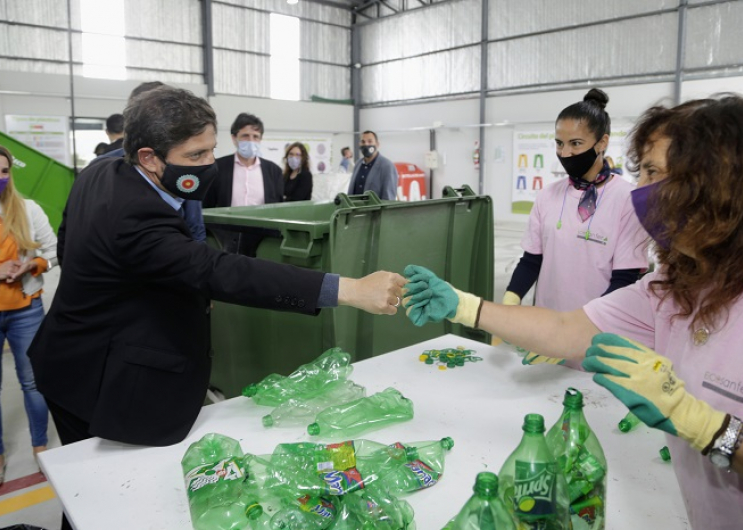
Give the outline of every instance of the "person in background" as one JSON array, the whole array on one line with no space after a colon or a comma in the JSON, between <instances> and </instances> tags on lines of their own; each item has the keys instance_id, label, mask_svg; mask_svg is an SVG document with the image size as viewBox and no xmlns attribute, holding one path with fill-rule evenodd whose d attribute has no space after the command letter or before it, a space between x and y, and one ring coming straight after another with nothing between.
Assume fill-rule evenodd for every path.
<instances>
[{"instance_id":1,"label":"person in background","mask_svg":"<svg viewBox=\"0 0 743 530\"><path fill-rule=\"evenodd\" d=\"M94 149L94 153L96 157L100 156L106 153L107 150L109 146L110 145L104 142L99 142Z\"/></svg>"},{"instance_id":2,"label":"person in background","mask_svg":"<svg viewBox=\"0 0 743 530\"><path fill-rule=\"evenodd\" d=\"M637 281L641 272L648 268L645 240L647 236L633 210L630 194L634 186L613 174L604 154L609 143L611 120L605 108L609 98L603 91L594 88L587 93L582 101L566 107L558 115L555 126L556 155L570 178L553 183L538 194L530 214L528 226L521 242L524 253L513 274L503 299L503 304L518 305L537 280L535 306L564 311L578 309L590 301ZM541 362L563 363L562 359L544 358L529 352L523 358L523 364L537 364Z\"/></svg>"},{"instance_id":3,"label":"person in background","mask_svg":"<svg viewBox=\"0 0 743 530\"><path fill-rule=\"evenodd\" d=\"M536 307L511 307L483 301L474 295L458 291L421 267L408 266L408 294L404 302L411 320L419 325L445 318L485 330L547 356L583 359L583 368L594 373L593 380L610 391L647 425L664 431L692 529L721 530L740 527L743 516L743 369L740 348L743 325L743 270L740 265L743 241L743 97L724 94L715 98L691 101L671 109L655 106L641 116L630 137L629 168L640 172L639 188L632 192L633 209L655 243L660 267L638 282L591 301L582 308L565 313Z\"/></svg>"},{"instance_id":4,"label":"person in background","mask_svg":"<svg viewBox=\"0 0 743 530\"><path fill-rule=\"evenodd\" d=\"M109 139L109 144L106 150L106 152L114 151L123 148L124 130L124 118L122 114L111 114L106 121L105 132Z\"/></svg>"},{"instance_id":5,"label":"person in background","mask_svg":"<svg viewBox=\"0 0 743 530\"><path fill-rule=\"evenodd\" d=\"M393 163L379 153L379 143L376 133L369 131L364 131L360 140L360 148L363 158L355 167L348 188L348 194L359 195L368 190L374 191L382 200L395 200L397 194L398 174Z\"/></svg>"},{"instance_id":6,"label":"person in background","mask_svg":"<svg viewBox=\"0 0 743 530\"><path fill-rule=\"evenodd\" d=\"M355 165L353 158L353 153L350 147L345 147L341 149L341 161L339 165L339 171L343 173L353 173Z\"/></svg>"},{"instance_id":7,"label":"person in background","mask_svg":"<svg viewBox=\"0 0 743 530\"><path fill-rule=\"evenodd\" d=\"M202 211L202 205L200 201L186 200L183 204L182 214L190 230L194 240L201 242L206 242L206 233ZM136 98L150 90L167 85L159 81L143 82L133 89L129 96L128 105ZM119 148L108 151L99 158L120 157L125 155L124 149L121 145Z\"/></svg>"},{"instance_id":8,"label":"person in background","mask_svg":"<svg viewBox=\"0 0 743 530\"><path fill-rule=\"evenodd\" d=\"M310 200L312 195L313 177L309 165L309 157L306 147L300 142L295 142L288 146L285 153L284 180L284 201L295 201Z\"/></svg>"},{"instance_id":9,"label":"person in background","mask_svg":"<svg viewBox=\"0 0 743 530\"><path fill-rule=\"evenodd\" d=\"M56 251L57 239L44 212L38 204L31 200L23 198L15 189L11 172L13 161L11 153L4 147L0 145L0 220L2 224L0 235L0 344L7 340L15 362L16 372L24 398L24 405L28 419L34 456L45 449L48 441L47 432L49 412L44 398L37 389L33 369L26 352L44 317L41 295L43 283L42 274L50 270L57 262ZM2 423L0 420L0 485L4 482L6 465L5 452L2 440Z\"/></svg>"},{"instance_id":10,"label":"person in background","mask_svg":"<svg viewBox=\"0 0 743 530\"><path fill-rule=\"evenodd\" d=\"M220 174L209 190L203 202L205 208L237 206L251 206L281 202L284 194L284 181L281 169L275 163L260 157L260 146L264 132L264 124L258 117L244 112L237 116L230 129L233 143L236 148L236 153L216 159Z\"/></svg>"},{"instance_id":11,"label":"person in background","mask_svg":"<svg viewBox=\"0 0 743 530\"><path fill-rule=\"evenodd\" d=\"M609 167L612 174L621 175L619 176L623 175L623 168L621 167L617 167L614 162L611 156L605 156L605 159Z\"/></svg>"}]
</instances>

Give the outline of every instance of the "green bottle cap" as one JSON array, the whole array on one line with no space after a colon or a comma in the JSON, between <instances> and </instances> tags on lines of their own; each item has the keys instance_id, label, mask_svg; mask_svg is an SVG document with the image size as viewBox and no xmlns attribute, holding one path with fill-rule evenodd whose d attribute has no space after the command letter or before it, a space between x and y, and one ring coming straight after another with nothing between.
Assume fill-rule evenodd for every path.
<instances>
[{"instance_id":1,"label":"green bottle cap","mask_svg":"<svg viewBox=\"0 0 743 530\"><path fill-rule=\"evenodd\" d=\"M569 387L565 392L563 403L564 406L576 409L582 409L584 405L583 394L575 388Z\"/></svg>"},{"instance_id":2,"label":"green bottle cap","mask_svg":"<svg viewBox=\"0 0 743 530\"><path fill-rule=\"evenodd\" d=\"M524 422L522 428L523 432L536 433L543 433L545 430L544 423L544 419L542 415L536 414L527 414L524 419Z\"/></svg>"},{"instance_id":3,"label":"green bottle cap","mask_svg":"<svg viewBox=\"0 0 743 530\"><path fill-rule=\"evenodd\" d=\"M254 396L257 392L257 385L253 384L252 384L245 387L242 392L242 395L249 398Z\"/></svg>"},{"instance_id":4,"label":"green bottle cap","mask_svg":"<svg viewBox=\"0 0 743 530\"><path fill-rule=\"evenodd\" d=\"M429 356L425 360L425 364L430 364L428 365L435 363L434 358Z\"/></svg>"},{"instance_id":5,"label":"green bottle cap","mask_svg":"<svg viewBox=\"0 0 743 530\"><path fill-rule=\"evenodd\" d=\"M450 437L445 437L440 440L441 445L444 449L449 450L451 450L454 446L454 440Z\"/></svg>"},{"instance_id":6,"label":"green bottle cap","mask_svg":"<svg viewBox=\"0 0 743 530\"><path fill-rule=\"evenodd\" d=\"M490 497L494 497L497 495L498 487L498 477L493 472L480 472L477 476L473 491L477 494Z\"/></svg>"},{"instance_id":7,"label":"green bottle cap","mask_svg":"<svg viewBox=\"0 0 743 530\"><path fill-rule=\"evenodd\" d=\"M671 456L669 448L666 446L662 447L659 452L662 459L662 460L667 462L671 460Z\"/></svg>"},{"instance_id":8,"label":"green bottle cap","mask_svg":"<svg viewBox=\"0 0 743 530\"><path fill-rule=\"evenodd\" d=\"M618 427L621 432L626 433L632 430L632 426L631 422L626 419L623 419L619 421Z\"/></svg>"},{"instance_id":9,"label":"green bottle cap","mask_svg":"<svg viewBox=\"0 0 743 530\"><path fill-rule=\"evenodd\" d=\"M313 423L309 425L308 426L307 430L310 435L314 436L319 435L320 431L320 427L318 423Z\"/></svg>"},{"instance_id":10,"label":"green bottle cap","mask_svg":"<svg viewBox=\"0 0 743 530\"><path fill-rule=\"evenodd\" d=\"M269 414L264 416L263 415L262 420L263 426L267 428L273 426L274 422L273 417Z\"/></svg>"},{"instance_id":11,"label":"green bottle cap","mask_svg":"<svg viewBox=\"0 0 743 530\"><path fill-rule=\"evenodd\" d=\"M261 517L263 510L262 506L253 500L252 500L247 503L247 507L245 513L249 520L255 520Z\"/></svg>"}]
</instances>

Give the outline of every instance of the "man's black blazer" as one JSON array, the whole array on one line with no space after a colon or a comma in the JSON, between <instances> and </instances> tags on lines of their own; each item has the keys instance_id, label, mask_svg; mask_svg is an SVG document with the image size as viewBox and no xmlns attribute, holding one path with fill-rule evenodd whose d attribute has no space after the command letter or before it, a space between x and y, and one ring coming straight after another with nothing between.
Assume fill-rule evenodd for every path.
<instances>
[{"instance_id":1,"label":"man's black blazer","mask_svg":"<svg viewBox=\"0 0 743 530\"><path fill-rule=\"evenodd\" d=\"M183 219L134 168L118 157L100 161L83 171L74 184L59 228L58 249L62 275L52 305L28 352L32 362L38 388L48 400L90 423L90 434L126 443L167 446L185 439L204 401L211 368L208 319L209 299L268 309L316 314L323 273L222 252L193 240Z\"/></svg>"},{"instance_id":2,"label":"man's black blazer","mask_svg":"<svg viewBox=\"0 0 743 530\"><path fill-rule=\"evenodd\" d=\"M202 203L203 208L226 207L231 206L234 174L234 166L235 154L226 156L216 159L219 171L219 175L207 193ZM264 189L264 199L266 204L282 202L284 193L284 186L283 173L278 165L264 158L260 158Z\"/></svg>"}]
</instances>

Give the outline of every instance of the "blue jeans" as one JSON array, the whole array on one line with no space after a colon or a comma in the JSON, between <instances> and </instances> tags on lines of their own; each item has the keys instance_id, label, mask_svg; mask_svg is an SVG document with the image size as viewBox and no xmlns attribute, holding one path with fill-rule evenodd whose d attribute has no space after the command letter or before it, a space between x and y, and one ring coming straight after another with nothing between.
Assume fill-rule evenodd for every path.
<instances>
[{"instance_id":1,"label":"blue jeans","mask_svg":"<svg viewBox=\"0 0 743 530\"><path fill-rule=\"evenodd\" d=\"M0 345L7 338L11 350L14 357L17 376L24 396L24 403L29 422L32 445L34 447L47 445L48 410L45 400L36 388L35 379L27 351L44 317L43 308L41 298L35 298L29 307L8 311L0 311ZM0 412L0 454L4 454L4 446L2 440L2 417ZM0 363L0 382L1 376L2 363Z\"/></svg>"}]
</instances>

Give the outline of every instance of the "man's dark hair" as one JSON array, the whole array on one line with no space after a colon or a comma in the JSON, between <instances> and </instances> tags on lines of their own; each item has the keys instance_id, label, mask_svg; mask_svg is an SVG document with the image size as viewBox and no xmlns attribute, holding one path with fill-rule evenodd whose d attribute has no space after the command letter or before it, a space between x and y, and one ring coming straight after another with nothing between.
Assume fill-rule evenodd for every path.
<instances>
[{"instance_id":1,"label":"man's dark hair","mask_svg":"<svg viewBox=\"0 0 743 530\"><path fill-rule=\"evenodd\" d=\"M99 156L107 151L109 144L104 142L99 142L101 143L97 144L94 150L94 155Z\"/></svg>"},{"instance_id":2,"label":"man's dark hair","mask_svg":"<svg viewBox=\"0 0 743 530\"><path fill-rule=\"evenodd\" d=\"M133 89L129 96L128 105L137 97L142 94L149 91L162 86L166 86L165 84L159 81L151 81L142 83Z\"/></svg>"},{"instance_id":3,"label":"man's dark hair","mask_svg":"<svg viewBox=\"0 0 743 530\"><path fill-rule=\"evenodd\" d=\"M112 114L107 118L106 123L106 129L109 133L114 134L119 134L123 132L124 128L124 116L121 114Z\"/></svg>"},{"instance_id":4,"label":"man's dark hair","mask_svg":"<svg viewBox=\"0 0 743 530\"><path fill-rule=\"evenodd\" d=\"M258 130L262 137L264 133L264 126L262 121L255 115L244 113L240 113L236 118L231 127L230 131L233 136L236 136L241 129L247 126L251 126Z\"/></svg>"},{"instance_id":5,"label":"man's dark hair","mask_svg":"<svg viewBox=\"0 0 743 530\"><path fill-rule=\"evenodd\" d=\"M351 150L350 147L345 147L341 149L341 155L344 156L345 156L346 151L350 151Z\"/></svg>"},{"instance_id":6,"label":"man's dark hair","mask_svg":"<svg viewBox=\"0 0 743 530\"><path fill-rule=\"evenodd\" d=\"M372 130L367 130L362 133L362 136L366 134L370 134L374 136L376 142L378 142L378 138L375 132L371 131Z\"/></svg>"},{"instance_id":7,"label":"man's dark hair","mask_svg":"<svg viewBox=\"0 0 743 530\"><path fill-rule=\"evenodd\" d=\"M172 148L201 133L210 125L216 129L217 123L215 112L205 100L186 90L164 86L147 92L138 97L124 112L125 130L124 148L126 161L132 164L138 163L138 150L144 148L152 148L158 157L164 160Z\"/></svg>"}]
</instances>

